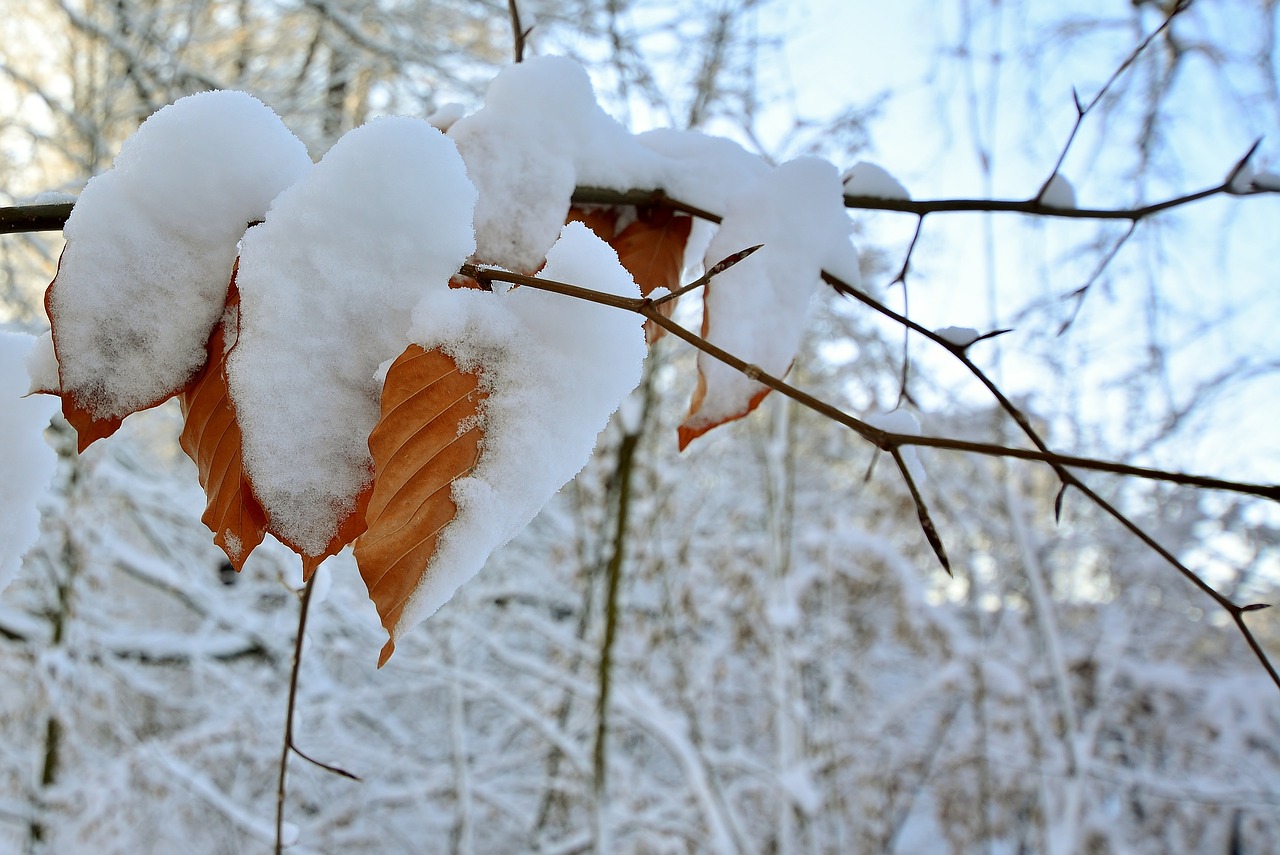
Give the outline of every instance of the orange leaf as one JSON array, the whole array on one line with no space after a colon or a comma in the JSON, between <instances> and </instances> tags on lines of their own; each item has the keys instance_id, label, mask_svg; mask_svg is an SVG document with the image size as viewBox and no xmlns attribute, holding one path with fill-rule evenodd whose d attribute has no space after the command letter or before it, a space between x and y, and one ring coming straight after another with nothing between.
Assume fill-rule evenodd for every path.
<instances>
[{"instance_id":1,"label":"orange leaf","mask_svg":"<svg viewBox=\"0 0 1280 855\"><path fill-rule=\"evenodd\" d=\"M618 254L620 261L638 285L642 296L647 296L659 287L674 290L679 286L683 265L685 247L691 231L692 217L679 215L667 208L658 205L639 208L637 218L609 241Z\"/></svg>"},{"instance_id":2,"label":"orange leaf","mask_svg":"<svg viewBox=\"0 0 1280 855\"><path fill-rule=\"evenodd\" d=\"M266 514L254 495L252 485L242 467L241 432L229 394L225 369L228 335L235 337L239 313L239 296L233 273L223 318L214 328L207 346L208 359L205 365L179 397L185 424L180 439L181 447L196 464L200 483L209 500L202 521L215 535L214 542L222 548L237 571L254 548L261 543L267 530Z\"/></svg>"},{"instance_id":3,"label":"orange leaf","mask_svg":"<svg viewBox=\"0 0 1280 855\"><path fill-rule=\"evenodd\" d=\"M303 581L308 580L323 561L339 552L366 531L366 511L375 485L371 480L366 482L354 499L354 506L343 518L339 519L334 534L320 553L310 554L294 542L280 533L268 522L268 531L282 543L297 552L302 559Z\"/></svg>"},{"instance_id":4,"label":"orange leaf","mask_svg":"<svg viewBox=\"0 0 1280 855\"><path fill-rule=\"evenodd\" d=\"M483 433L478 420L479 405L488 395L478 387L479 374L460 371L452 358L438 350L429 351L412 344L389 368L382 393L381 418L368 440L375 467L375 477L367 511L368 530L355 541L355 555L362 577L390 638L379 657L380 668L394 652L396 629L409 598L425 577L442 529L456 517L457 509L451 490L454 481L470 473L478 458Z\"/></svg>"},{"instance_id":5,"label":"orange leaf","mask_svg":"<svg viewBox=\"0 0 1280 855\"><path fill-rule=\"evenodd\" d=\"M624 228L610 243L615 249L624 268L630 273L640 289L641 295L646 297L660 287L673 292L680 284L685 250L693 222L691 216L677 215L666 207L653 206L639 208L637 219ZM646 339L651 345L664 333L664 329L646 321ZM665 317L670 317L677 301L673 300L659 305L659 310Z\"/></svg>"},{"instance_id":6,"label":"orange leaf","mask_svg":"<svg viewBox=\"0 0 1280 855\"><path fill-rule=\"evenodd\" d=\"M90 408L81 403L74 391L68 390L63 386L62 390L51 393L60 395L64 417L77 432L77 451L83 453L94 441L111 436L121 425L125 416L104 418L94 415ZM59 354L56 312L52 310L52 296L58 280L56 271L55 276L46 289L44 300L46 315L50 321L55 354ZM59 373L61 382L61 358L59 357ZM164 400L155 402L151 406L159 405ZM62 259L60 255L58 266L60 270Z\"/></svg>"},{"instance_id":7,"label":"orange leaf","mask_svg":"<svg viewBox=\"0 0 1280 855\"><path fill-rule=\"evenodd\" d=\"M745 403L745 407L730 415L715 419L699 418L698 413L702 406L707 392L707 381L699 363L695 387L685 421L678 428L678 450L683 451L692 441L718 426L743 418L755 410L772 389L764 385ZM713 285L709 282L704 288L704 309L700 335L704 340L708 338L710 315L705 306L706 297ZM705 355L700 353L699 359Z\"/></svg>"},{"instance_id":8,"label":"orange leaf","mask_svg":"<svg viewBox=\"0 0 1280 855\"><path fill-rule=\"evenodd\" d=\"M570 207L566 220L566 224L577 221L582 223L603 240L611 244L617 232L617 222L619 215L619 209L611 206L585 208Z\"/></svg>"},{"instance_id":9,"label":"orange leaf","mask_svg":"<svg viewBox=\"0 0 1280 855\"><path fill-rule=\"evenodd\" d=\"M690 415L678 428L678 450L683 451L692 441L718 426L744 417L752 412L772 390L768 387L761 388L747 403L745 409L730 416L716 420L697 420L692 417L701 406L706 394L706 378L699 369L696 384L689 410Z\"/></svg>"}]
</instances>

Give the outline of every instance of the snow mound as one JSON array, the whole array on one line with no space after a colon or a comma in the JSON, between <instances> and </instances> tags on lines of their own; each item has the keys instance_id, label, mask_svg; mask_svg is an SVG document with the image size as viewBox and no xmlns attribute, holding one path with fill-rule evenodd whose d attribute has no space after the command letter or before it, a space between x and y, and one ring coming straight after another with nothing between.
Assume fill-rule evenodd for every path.
<instances>
[{"instance_id":1,"label":"snow mound","mask_svg":"<svg viewBox=\"0 0 1280 855\"><path fill-rule=\"evenodd\" d=\"M62 390L74 394L79 404L100 418L118 418L160 402L183 385L203 366L208 333L221 314L239 240L250 222L261 219L274 197L312 168L304 146L268 107L244 92L214 91L186 97L152 115L124 144L111 169L88 182L65 225L66 247L47 302L56 337Z\"/></svg>"},{"instance_id":2,"label":"snow mound","mask_svg":"<svg viewBox=\"0 0 1280 855\"><path fill-rule=\"evenodd\" d=\"M403 351L413 308L429 289L447 290L447 281L474 248L471 215L476 196L454 144L423 120L383 117L346 134L305 179L278 197L262 224L244 237L237 283L241 294L239 338L227 361L228 381L243 433L244 463L275 531L310 555L319 555L372 472L367 439L379 416L380 383L375 377L379 365Z\"/></svg>"}]
</instances>

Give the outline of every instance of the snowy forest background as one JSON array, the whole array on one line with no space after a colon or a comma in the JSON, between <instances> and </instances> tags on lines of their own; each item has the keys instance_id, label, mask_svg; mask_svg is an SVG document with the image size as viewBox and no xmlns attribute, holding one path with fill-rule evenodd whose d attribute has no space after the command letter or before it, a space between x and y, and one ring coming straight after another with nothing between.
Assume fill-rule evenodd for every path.
<instances>
[{"instance_id":1,"label":"snowy forest background","mask_svg":"<svg viewBox=\"0 0 1280 855\"><path fill-rule=\"evenodd\" d=\"M912 499L891 466L848 430L771 396L758 414L675 453L675 428L685 407L692 352L667 338L650 358L639 432L610 426L586 470L448 606L402 641L386 669L373 669L384 634L346 553L326 563L308 626L295 733L304 752L362 776L357 783L294 759L286 810L301 852L1266 852L1280 836L1280 697L1225 616L1113 521L1070 496L1056 525L1054 473L1031 464L921 450L927 495L956 571L948 580L921 535ZM301 568L292 552L264 543L239 577L223 577L191 463L177 449L177 413L164 408L130 418L116 438L77 457L65 423L50 430L62 463L37 546L0 602L0 852L239 853L269 851ZM1105 261L1124 228L972 217L924 236L912 255L911 316L1017 330L974 355L1010 384L1060 450L1257 481L1280 480L1275 454L1275 198L1212 201L1144 224L1111 261L1065 335L1054 334L1076 307L1066 296ZM915 91L844 79L833 55L831 80L787 79L786 28L822 19L821 5L787 24L785 4L704 0L682 4L583 2L520 5L535 23L529 50L581 58L619 119L726 133L775 159L816 151L843 167L872 158L907 181L918 197L1017 195L1002 182L1033 164L1043 181L1069 128L1070 86L1092 93L1166 12L1163 2L957 3L918 30ZM0 204L79 190L148 114L186 93L212 87L246 88L272 106L318 157L344 131L379 113L426 115L453 100L472 107L512 51L506 6L484 1L35 0L0 14ZM1280 127L1276 2L1193 3L1104 101L1074 166L1079 190L1100 205L1132 205L1218 181L1253 139ZM1087 480L1236 602L1275 599L1278 516L1258 500L1093 475ZM903 333L833 293L824 295L793 382L856 413L893 410L903 384ZM1007 441L1007 417L914 343L908 405L932 434ZM0 296L9 326L40 330L40 297L60 250L56 233L0 237ZM855 215L867 279L888 285L912 235L891 215ZM938 142L902 165L878 137L881 120L923 90L937 107L919 133ZM1249 623L1276 656L1280 625L1264 611ZM811 114L810 90L850 92L852 100ZM599 742L601 668L611 683L604 741ZM608 567L621 549L620 587L610 610Z\"/></svg>"}]
</instances>

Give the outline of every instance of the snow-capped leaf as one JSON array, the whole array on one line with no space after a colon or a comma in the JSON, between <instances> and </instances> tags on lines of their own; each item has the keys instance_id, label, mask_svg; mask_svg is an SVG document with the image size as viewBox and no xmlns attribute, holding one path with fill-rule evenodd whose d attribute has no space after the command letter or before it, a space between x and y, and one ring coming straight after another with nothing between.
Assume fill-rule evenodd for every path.
<instances>
[{"instance_id":1,"label":"snow-capped leaf","mask_svg":"<svg viewBox=\"0 0 1280 855\"><path fill-rule=\"evenodd\" d=\"M763 244L761 249L718 275L704 290L703 338L773 376L783 376L790 368L805 328L812 296L819 290L823 269L857 281L857 255L848 237L852 227L844 208L840 178L830 163L813 158L800 158L784 164L732 197L720 228L704 254L709 264L753 245ZM698 377L687 418L679 428L680 448L718 425L747 416L768 393L769 388L704 352L698 355Z\"/></svg>"},{"instance_id":2,"label":"snow-capped leaf","mask_svg":"<svg viewBox=\"0 0 1280 855\"><path fill-rule=\"evenodd\" d=\"M368 438L375 467L375 477L366 515L368 529L355 541L355 553L362 577L390 638L380 654L379 667L389 659L395 648L396 628L410 596L418 588L429 569L442 530L458 512L451 490L454 481L470 473L479 455L482 433L477 411L486 394L478 388L478 374L460 371L452 358L437 350L429 351L412 344L389 368L382 392L381 419Z\"/></svg>"},{"instance_id":3,"label":"snow-capped leaf","mask_svg":"<svg viewBox=\"0 0 1280 855\"><path fill-rule=\"evenodd\" d=\"M374 470L367 439L379 420L380 366L404 352L413 309L425 292L452 295L446 284L475 247L470 218L476 196L454 144L425 122L403 117L381 117L344 135L307 176L276 198L264 221L244 235L237 284L242 298L238 342L227 358L227 377L242 433L244 465L276 537L300 552L308 571L363 530L362 496L367 496Z\"/></svg>"},{"instance_id":4,"label":"snow-capped leaf","mask_svg":"<svg viewBox=\"0 0 1280 855\"><path fill-rule=\"evenodd\" d=\"M225 355L234 343L238 323L239 297L233 276L227 297L225 313L208 340L206 365L178 396L184 419L184 427L180 437L181 447L196 465L201 486L209 500L202 521L215 535L214 540L238 572L247 556L261 543L267 530L266 516L243 469L241 451L241 433L228 392L225 371Z\"/></svg>"},{"instance_id":5,"label":"snow-capped leaf","mask_svg":"<svg viewBox=\"0 0 1280 855\"><path fill-rule=\"evenodd\" d=\"M585 464L598 435L625 396L638 384L646 351L641 324L632 313L528 287L487 292L466 289L427 290L414 312L410 339L427 353L445 353L462 372L480 375L485 397L475 411L485 441L469 475L453 478L449 493L458 510L450 523L440 529L438 541L415 556L419 583L405 594L399 619L389 624L393 642L412 626L433 614L484 566L492 552L513 538ZM638 288L610 248L581 223L565 225L560 239L551 249L540 277L566 282L588 282L602 292L628 297L638 297ZM374 542L381 499L370 505L370 531L356 542L357 559L364 568L367 545ZM390 489L379 465L373 491L385 497Z\"/></svg>"},{"instance_id":6,"label":"snow-capped leaf","mask_svg":"<svg viewBox=\"0 0 1280 855\"><path fill-rule=\"evenodd\" d=\"M222 91L189 96L153 114L122 147L113 168L88 182L65 225L66 247L45 299L59 363L59 385L67 418L78 429L80 449L115 430L127 415L162 403L187 384L203 365L209 333L221 314L238 241L249 223L262 217L273 197L312 167L305 149L270 109L246 93Z\"/></svg>"}]
</instances>

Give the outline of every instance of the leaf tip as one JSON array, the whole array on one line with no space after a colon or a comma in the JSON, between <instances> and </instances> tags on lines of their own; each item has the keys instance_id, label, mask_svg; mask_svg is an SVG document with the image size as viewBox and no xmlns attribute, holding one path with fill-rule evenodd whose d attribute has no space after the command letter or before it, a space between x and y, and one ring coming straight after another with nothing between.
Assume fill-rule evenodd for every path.
<instances>
[{"instance_id":1,"label":"leaf tip","mask_svg":"<svg viewBox=\"0 0 1280 855\"><path fill-rule=\"evenodd\" d=\"M380 669L386 664L394 652L395 648L395 643L394 638L390 638L383 647L380 652L376 668Z\"/></svg>"}]
</instances>

